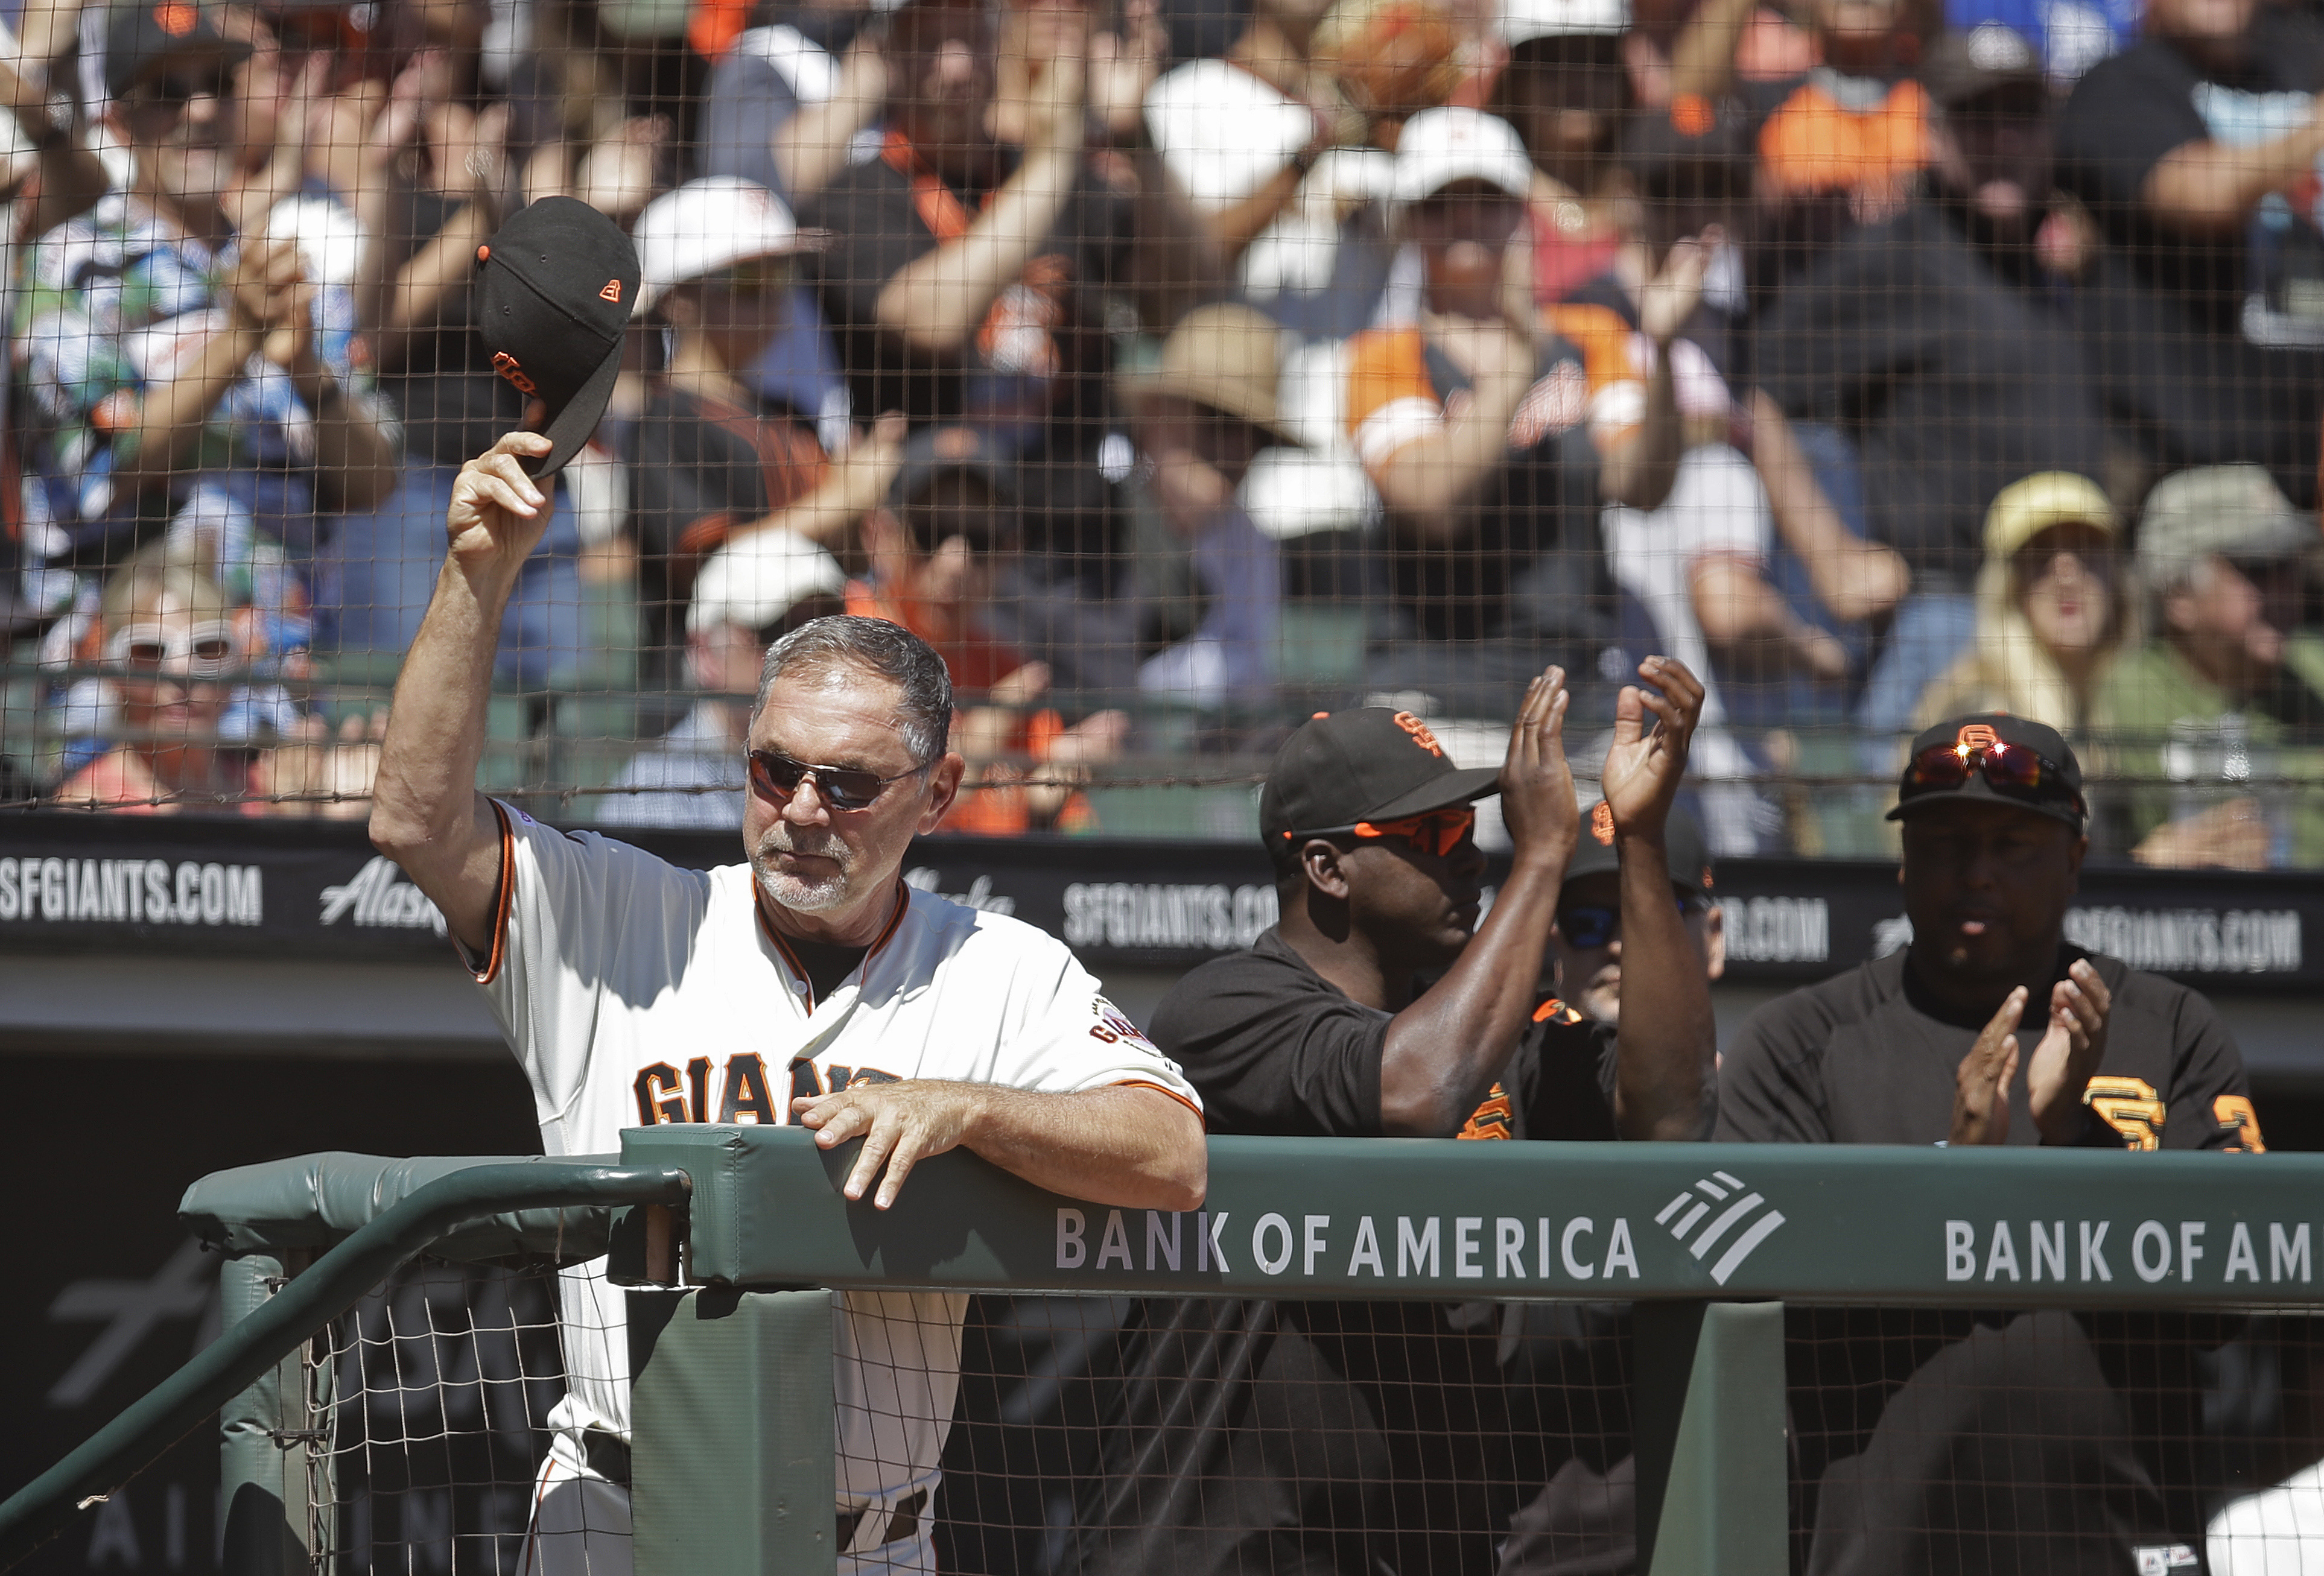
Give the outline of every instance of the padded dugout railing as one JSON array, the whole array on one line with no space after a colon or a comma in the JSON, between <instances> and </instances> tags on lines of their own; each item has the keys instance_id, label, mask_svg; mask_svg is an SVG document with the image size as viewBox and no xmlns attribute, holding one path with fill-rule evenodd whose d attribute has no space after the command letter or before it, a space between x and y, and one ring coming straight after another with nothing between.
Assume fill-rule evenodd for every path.
<instances>
[{"instance_id":1,"label":"padded dugout railing","mask_svg":"<svg viewBox=\"0 0 2324 1576\"><path fill-rule=\"evenodd\" d=\"M273 1365L394 1264L456 1231L450 1256L526 1249L572 1260L610 1241L615 1280L676 1291L658 1328L633 1329L635 1562L640 1576L740 1576L833 1569L829 1290L916 1289L1433 1300L1626 1299L1638 1304L1635 1381L1641 1570L1775 1573L1784 1570L1783 1302L1873 1306L2200 1311L2318 1307L2314 1241L2324 1222L2324 1157L1658 1145L1459 1144L1418 1140L1213 1139L1206 1206L1184 1214L1105 1209L1046 1194L962 1153L923 1163L896 1208L883 1215L837 1193L852 1148L823 1155L799 1129L704 1125L630 1130L617 1174L590 1162L532 1162L521 1172L323 1156L208 1178L188 1196L188 1212L228 1250L229 1334L61 1465L0 1507L0 1556L12 1562L87 1495L124 1479L189 1423L188 1407L226 1400L180 1382L238 1374L226 1417L228 1502L255 1485L277 1525L229 1526L229 1570L281 1572L301 1556L269 1386L288 1382ZM564 1201L585 1180L638 1201L634 1207L520 1217L504 1211ZM281 1283L284 1255L337 1241L307 1273Z\"/></svg>"}]
</instances>

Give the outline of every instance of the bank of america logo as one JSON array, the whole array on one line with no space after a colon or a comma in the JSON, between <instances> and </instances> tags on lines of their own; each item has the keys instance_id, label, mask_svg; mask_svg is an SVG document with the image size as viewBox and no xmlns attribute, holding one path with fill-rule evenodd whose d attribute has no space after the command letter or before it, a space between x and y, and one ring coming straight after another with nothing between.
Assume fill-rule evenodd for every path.
<instances>
[{"instance_id":1,"label":"bank of america logo","mask_svg":"<svg viewBox=\"0 0 2324 1576\"><path fill-rule=\"evenodd\" d=\"M1748 1190L1746 1184L1724 1171L1715 1171L1674 1198L1655 1218L1700 1262L1724 1242L1725 1249L1708 1271L1715 1283L1723 1286L1755 1250L1784 1224L1786 1217L1772 1207L1759 1212L1766 1202L1760 1194Z\"/></svg>"}]
</instances>

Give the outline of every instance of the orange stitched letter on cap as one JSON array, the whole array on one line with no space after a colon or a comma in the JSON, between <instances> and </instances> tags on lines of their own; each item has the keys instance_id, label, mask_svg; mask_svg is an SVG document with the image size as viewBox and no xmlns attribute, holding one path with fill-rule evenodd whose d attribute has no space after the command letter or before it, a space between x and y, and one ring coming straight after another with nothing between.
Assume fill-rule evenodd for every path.
<instances>
[{"instance_id":1,"label":"orange stitched letter on cap","mask_svg":"<svg viewBox=\"0 0 2324 1576\"><path fill-rule=\"evenodd\" d=\"M1974 723L1965 725L1960 729L1957 737L1957 746L1965 751L1988 748L1999 742L1997 732L1988 724Z\"/></svg>"},{"instance_id":2,"label":"orange stitched letter on cap","mask_svg":"<svg viewBox=\"0 0 2324 1576\"><path fill-rule=\"evenodd\" d=\"M1408 733L1418 745L1439 758L1443 757L1443 751L1432 732L1422 720L1407 712L1399 711L1393 715L1396 724Z\"/></svg>"},{"instance_id":3,"label":"orange stitched letter on cap","mask_svg":"<svg viewBox=\"0 0 2324 1576\"><path fill-rule=\"evenodd\" d=\"M608 281L599 293L600 299L617 303L622 300L620 281L616 279Z\"/></svg>"},{"instance_id":4,"label":"orange stitched letter on cap","mask_svg":"<svg viewBox=\"0 0 2324 1576\"><path fill-rule=\"evenodd\" d=\"M1610 846L1614 841L1615 828L1609 805L1602 800L1593 806L1591 818L1591 833L1601 845Z\"/></svg>"},{"instance_id":5,"label":"orange stitched letter on cap","mask_svg":"<svg viewBox=\"0 0 2324 1576\"><path fill-rule=\"evenodd\" d=\"M168 35L174 38L185 37L194 30L198 16L193 5L169 0L169 2L156 6L152 14L157 25Z\"/></svg>"},{"instance_id":6,"label":"orange stitched letter on cap","mask_svg":"<svg viewBox=\"0 0 2324 1576\"><path fill-rule=\"evenodd\" d=\"M495 352L491 364L497 373L524 393L530 394L537 392L537 387L533 380L524 373L517 359L506 352Z\"/></svg>"}]
</instances>

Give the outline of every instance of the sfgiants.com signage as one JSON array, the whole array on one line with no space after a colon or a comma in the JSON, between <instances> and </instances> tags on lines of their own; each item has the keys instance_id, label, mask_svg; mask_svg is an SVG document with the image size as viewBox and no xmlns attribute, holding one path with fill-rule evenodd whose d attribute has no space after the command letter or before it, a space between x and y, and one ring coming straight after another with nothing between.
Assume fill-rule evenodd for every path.
<instances>
[{"instance_id":1,"label":"sfgiants.com signage","mask_svg":"<svg viewBox=\"0 0 2324 1576\"><path fill-rule=\"evenodd\" d=\"M0 949L44 947L352 959L447 960L443 917L399 868L369 846L359 824L225 817L106 816L53 811L0 816ZM1086 839L934 837L914 843L905 863L908 884L985 911L1012 916L1059 936L1093 965L1184 969L1249 945L1277 920L1277 895L1266 859L1256 844ZM2252 875L2087 869L2067 932L2076 943L2193 982L2318 989L2324 972L2307 940L2310 920L2324 926L2324 886L2301 875ZM1727 861L1718 871L1730 981L1775 983L1816 981L1910 943L1892 864L1788 860ZM700 869L740 860L739 838L724 834L632 832L626 838L679 865Z\"/></svg>"}]
</instances>

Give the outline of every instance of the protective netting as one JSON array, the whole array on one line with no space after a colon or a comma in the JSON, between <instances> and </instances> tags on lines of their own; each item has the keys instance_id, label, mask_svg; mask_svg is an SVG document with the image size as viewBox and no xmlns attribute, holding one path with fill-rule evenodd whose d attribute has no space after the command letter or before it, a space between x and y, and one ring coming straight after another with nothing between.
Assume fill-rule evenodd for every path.
<instances>
[{"instance_id":1,"label":"protective netting","mask_svg":"<svg viewBox=\"0 0 2324 1576\"><path fill-rule=\"evenodd\" d=\"M1700 0L293 0L0 2L0 248L10 335L0 543L0 803L361 816L394 678L438 584L457 467L527 419L554 423L586 372L618 364L601 419L485 600L504 600L479 779L562 821L739 825L749 697L767 641L808 618L849 608L910 624L945 653L965 701L953 742L973 763L953 830L1247 835L1257 779L1286 731L1315 710L1382 699L1422 716L1468 765L1492 760L1527 674L1564 665L1579 764L1646 653L1678 655L1712 685L1693 763L1714 853L1877 854L1904 740L1940 719L1996 706L2053 723L2082 754L2100 854L2249 868L2324 863L2324 631L2311 577L2324 367L2324 236L2313 94L2324 85L2324 29L2302 5ZM566 280L580 255L484 251L512 217L559 194L586 201L637 237L637 279ZM489 270L531 278L562 330L494 350L480 330ZM597 301L632 317L596 340Z\"/></svg>"},{"instance_id":2,"label":"protective netting","mask_svg":"<svg viewBox=\"0 0 2324 1576\"><path fill-rule=\"evenodd\" d=\"M432 1572L512 1576L521 1571L554 1411L567 1391L554 1270L422 1260L366 1298L305 1348L309 1416L288 1428L305 1460L309 1513L306 1540L318 1574Z\"/></svg>"},{"instance_id":3,"label":"protective netting","mask_svg":"<svg viewBox=\"0 0 2324 1576\"><path fill-rule=\"evenodd\" d=\"M1009 1576L1165 1570L1614 1572L1636 1570L1631 1320L1623 1304L1263 1303L985 1295L968 1300L956 1400L934 1501L904 1497L868 1516L907 1516L901 1537L929 1539L939 1570ZM2324 1332L2307 1315L2029 1313L1794 1308L1787 1314L1787 1439L1794 1570L1815 1572L2126 1571L2247 1576L2305 1568L2324 1534ZM626 1501L607 1498L588 1536L550 1547L526 1534L563 1392L550 1272L429 1266L401 1276L339 1323L311 1366L316 1570L410 1573L600 1569L609 1553L626 1571ZM591 1447L589 1476L625 1481L628 1455Z\"/></svg>"}]
</instances>

